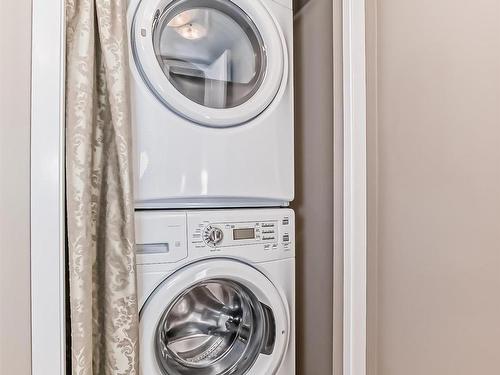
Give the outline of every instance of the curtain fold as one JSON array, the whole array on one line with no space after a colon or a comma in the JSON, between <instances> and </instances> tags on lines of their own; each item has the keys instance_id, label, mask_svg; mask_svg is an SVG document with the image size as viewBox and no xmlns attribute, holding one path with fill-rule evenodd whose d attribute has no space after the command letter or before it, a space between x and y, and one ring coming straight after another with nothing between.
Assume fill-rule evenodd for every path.
<instances>
[{"instance_id":1,"label":"curtain fold","mask_svg":"<svg viewBox=\"0 0 500 375\"><path fill-rule=\"evenodd\" d=\"M70 292L72 373L77 375L138 374L138 316L135 271L130 115L129 111L126 0L66 0L67 61L66 72L66 150L68 265Z\"/></svg>"}]
</instances>

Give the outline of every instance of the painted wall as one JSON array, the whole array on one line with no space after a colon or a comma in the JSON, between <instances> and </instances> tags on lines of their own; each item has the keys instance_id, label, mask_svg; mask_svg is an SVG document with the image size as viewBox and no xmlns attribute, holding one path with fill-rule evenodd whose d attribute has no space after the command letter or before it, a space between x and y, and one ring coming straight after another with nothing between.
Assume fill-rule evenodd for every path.
<instances>
[{"instance_id":1,"label":"painted wall","mask_svg":"<svg viewBox=\"0 0 500 375\"><path fill-rule=\"evenodd\" d=\"M496 0L367 0L368 20L369 190L369 351L368 375L460 375L500 373L500 54L500 3Z\"/></svg>"},{"instance_id":2,"label":"painted wall","mask_svg":"<svg viewBox=\"0 0 500 375\"><path fill-rule=\"evenodd\" d=\"M298 316L297 375L332 375L332 350L333 261L333 107L332 0L303 0L297 2L295 23L296 117L296 198L293 206L297 215L297 310Z\"/></svg>"},{"instance_id":3,"label":"painted wall","mask_svg":"<svg viewBox=\"0 0 500 375\"><path fill-rule=\"evenodd\" d=\"M27 0L1 0L0 5L0 44L2 51L0 61L0 302L0 374L30 374L31 355L30 342L30 250L29 227L30 139L30 89L31 9L31 2Z\"/></svg>"}]
</instances>

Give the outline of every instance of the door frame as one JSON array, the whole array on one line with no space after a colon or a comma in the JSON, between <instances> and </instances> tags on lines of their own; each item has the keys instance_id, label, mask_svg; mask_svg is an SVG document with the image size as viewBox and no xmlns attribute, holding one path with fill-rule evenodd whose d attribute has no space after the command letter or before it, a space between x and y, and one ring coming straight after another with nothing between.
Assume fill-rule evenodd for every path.
<instances>
[{"instance_id":1,"label":"door frame","mask_svg":"<svg viewBox=\"0 0 500 375\"><path fill-rule=\"evenodd\" d=\"M365 0L343 0L342 5L343 41L342 45L343 55L343 198L343 361L343 375L366 375L366 328L367 306L366 276L367 264L367 210L366 115L366 65L365 42Z\"/></svg>"},{"instance_id":2,"label":"door frame","mask_svg":"<svg viewBox=\"0 0 500 375\"><path fill-rule=\"evenodd\" d=\"M31 301L32 375L64 375L66 371L65 284L65 240L64 161L65 45L65 11L64 0L32 0L32 52L31 117Z\"/></svg>"},{"instance_id":3,"label":"door frame","mask_svg":"<svg viewBox=\"0 0 500 375\"><path fill-rule=\"evenodd\" d=\"M64 375L66 366L65 287L64 158L64 71L65 61L64 0L32 0L32 89L31 188L31 257L32 375ZM344 171L342 188L343 198L343 305L343 375L366 375L366 94L365 71L365 0L342 0L343 38L342 42L343 56L343 167Z\"/></svg>"}]
</instances>

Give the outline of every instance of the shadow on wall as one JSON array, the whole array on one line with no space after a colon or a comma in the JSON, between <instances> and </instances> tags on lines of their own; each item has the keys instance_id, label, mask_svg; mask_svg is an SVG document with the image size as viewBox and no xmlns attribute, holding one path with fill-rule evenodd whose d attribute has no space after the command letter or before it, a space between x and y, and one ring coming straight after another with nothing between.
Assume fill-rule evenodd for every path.
<instances>
[{"instance_id":1,"label":"shadow on wall","mask_svg":"<svg viewBox=\"0 0 500 375\"><path fill-rule=\"evenodd\" d=\"M311 1L312 0L294 0L294 4L293 5L295 13L299 12L305 5Z\"/></svg>"}]
</instances>

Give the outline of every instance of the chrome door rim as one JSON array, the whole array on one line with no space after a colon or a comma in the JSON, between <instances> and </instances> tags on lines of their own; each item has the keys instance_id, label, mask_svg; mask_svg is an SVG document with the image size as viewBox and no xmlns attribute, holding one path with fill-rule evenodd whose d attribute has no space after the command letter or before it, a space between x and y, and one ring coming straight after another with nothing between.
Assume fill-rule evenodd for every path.
<instances>
[{"instance_id":1,"label":"chrome door rim","mask_svg":"<svg viewBox=\"0 0 500 375\"><path fill-rule=\"evenodd\" d=\"M276 287L263 273L251 266L238 260L226 258L216 258L192 263L180 269L164 279L154 291L149 296L141 310L140 327L141 372L147 374L164 375L157 363L155 351L155 339L156 329L166 308L185 290L205 280L221 278L228 279L242 284L254 293L258 300L270 307L273 311L276 321L276 339L273 352L267 355L259 354L253 365L248 370L251 374L254 367L267 373L272 374L280 367L287 349L290 335L290 315L284 294L281 289Z\"/></svg>"}]
</instances>

